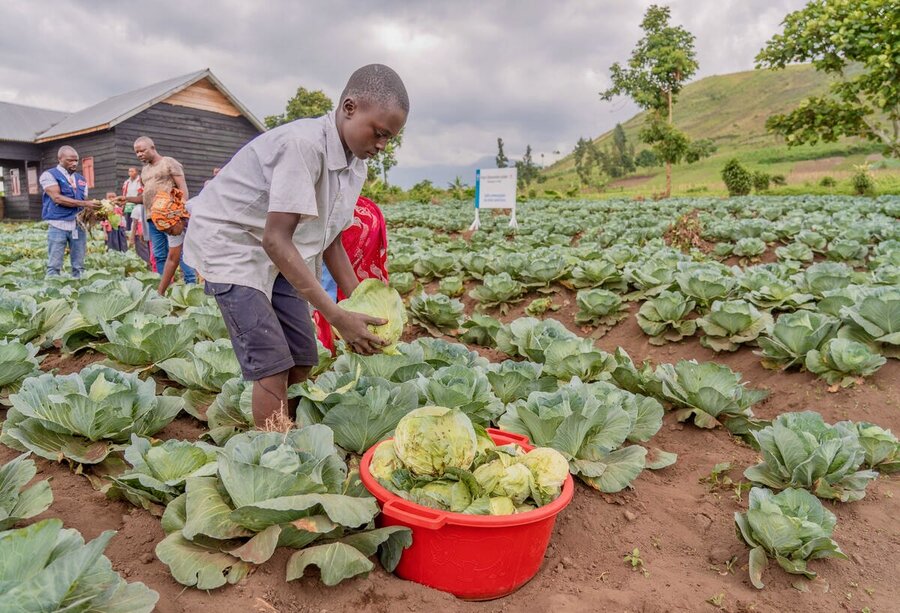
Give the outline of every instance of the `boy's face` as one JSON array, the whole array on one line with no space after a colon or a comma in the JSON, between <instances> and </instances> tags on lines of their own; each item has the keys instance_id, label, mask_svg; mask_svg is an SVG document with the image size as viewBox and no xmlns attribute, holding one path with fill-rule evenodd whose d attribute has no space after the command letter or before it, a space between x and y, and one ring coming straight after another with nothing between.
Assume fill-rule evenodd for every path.
<instances>
[{"instance_id":1,"label":"boy's face","mask_svg":"<svg viewBox=\"0 0 900 613\"><path fill-rule=\"evenodd\" d=\"M345 146L356 157L363 160L368 159L384 149L390 139L398 134L405 124L407 115L403 110L396 107L386 108L373 104L359 104L349 96L344 102L341 108L341 113L343 121L339 123L339 130Z\"/></svg>"}]
</instances>

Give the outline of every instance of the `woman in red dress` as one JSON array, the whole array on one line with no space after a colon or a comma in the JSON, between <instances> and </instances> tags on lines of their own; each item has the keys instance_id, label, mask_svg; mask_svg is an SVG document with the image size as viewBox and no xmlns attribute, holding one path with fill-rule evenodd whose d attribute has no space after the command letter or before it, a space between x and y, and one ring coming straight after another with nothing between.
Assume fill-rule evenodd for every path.
<instances>
[{"instance_id":1,"label":"woman in red dress","mask_svg":"<svg viewBox=\"0 0 900 613\"><path fill-rule=\"evenodd\" d=\"M375 203L367 198L360 196L356 204L352 224L342 232L342 242L358 279L376 278L388 283L388 274L386 266L387 250L387 236L385 220L381 211ZM318 338L333 354L335 350L331 326L319 312L315 311L313 316L317 329ZM339 301L347 297L336 286L327 268L323 268L323 285L328 292Z\"/></svg>"}]
</instances>

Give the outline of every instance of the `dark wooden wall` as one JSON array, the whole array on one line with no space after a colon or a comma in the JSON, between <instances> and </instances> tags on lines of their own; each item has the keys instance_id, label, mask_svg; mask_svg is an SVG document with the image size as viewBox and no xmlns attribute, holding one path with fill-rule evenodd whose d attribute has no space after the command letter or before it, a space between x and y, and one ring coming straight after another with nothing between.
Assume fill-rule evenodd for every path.
<instances>
[{"instance_id":1,"label":"dark wooden wall","mask_svg":"<svg viewBox=\"0 0 900 613\"><path fill-rule=\"evenodd\" d=\"M41 171L40 167L41 153L40 147L31 143L0 141L0 167L3 167L3 180L6 192L4 199L4 209L2 217L8 219L17 219L22 220L39 218L41 209L41 194L29 195L28 190L26 164L38 168L38 177ZM20 177L20 196L11 196L11 187L10 172L11 168L18 168Z\"/></svg>"},{"instance_id":2,"label":"dark wooden wall","mask_svg":"<svg viewBox=\"0 0 900 613\"><path fill-rule=\"evenodd\" d=\"M224 166L243 145L260 133L244 116L233 117L208 111L163 103L159 103L116 126L116 149L118 153L116 173L120 184L126 179L128 167L140 165L133 153L133 142L139 136L145 135L153 139L160 154L175 158L184 166L188 189L192 195L198 193L204 182L212 177L212 168Z\"/></svg>"},{"instance_id":3,"label":"dark wooden wall","mask_svg":"<svg viewBox=\"0 0 900 613\"><path fill-rule=\"evenodd\" d=\"M119 192L119 184L117 184L115 171L117 155L115 133L111 130L73 137L56 140L42 144L41 172L56 166L58 149L64 145L69 145L76 149L81 159L88 157L94 157L94 187L89 188L89 197L103 198L108 191ZM82 173L80 164L77 172Z\"/></svg>"},{"instance_id":4,"label":"dark wooden wall","mask_svg":"<svg viewBox=\"0 0 900 613\"><path fill-rule=\"evenodd\" d=\"M21 220L34 218L35 211L39 219L41 203L40 196L29 195L26 168L26 162L19 160L0 159L0 164L3 168L3 180L5 189L3 218ZM11 171L14 167L19 170L20 196L12 196L12 190ZM37 162L32 162L31 166L36 166Z\"/></svg>"},{"instance_id":5,"label":"dark wooden wall","mask_svg":"<svg viewBox=\"0 0 900 613\"><path fill-rule=\"evenodd\" d=\"M34 148L31 157L41 160L37 175L57 164L56 154L60 146L69 145L77 150L81 158L94 157L94 187L90 189L90 196L101 198L109 191L119 193L130 166L141 167L133 152L133 142L138 136L145 135L151 137L162 155L173 157L184 166L187 184L191 194L199 192L205 181L211 177L213 167L223 167L243 145L260 133L244 116L234 117L213 112L163 103L159 103L106 131L56 140L38 145L23 145ZM17 156L11 156L12 160L2 164L6 168L20 163L22 197L6 199L6 217L20 219L40 219L41 195L28 197L25 163L15 161ZM23 157L28 153L22 150Z\"/></svg>"}]
</instances>

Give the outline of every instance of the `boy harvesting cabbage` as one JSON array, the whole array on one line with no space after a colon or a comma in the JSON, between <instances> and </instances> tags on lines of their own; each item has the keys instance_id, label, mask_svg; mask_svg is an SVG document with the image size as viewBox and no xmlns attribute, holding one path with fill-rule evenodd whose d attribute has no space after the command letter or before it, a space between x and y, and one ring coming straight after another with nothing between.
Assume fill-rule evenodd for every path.
<instances>
[{"instance_id":1,"label":"boy harvesting cabbage","mask_svg":"<svg viewBox=\"0 0 900 613\"><path fill-rule=\"evenodd\" d=\"M270 419L287 414L287 386L304 380L318 360L315 331L311 321L308 303L323 313L354 352L375 354L384 344L367 326L386 324L384 320L342 309L321 289L316 268L320 255L345 295L350 295L358 283L340 239L341 233L349 224L366 175L365 160L380 151L404 127L409 109L408 95L399 75L387 66L374 64L357 69L351 76L334 112L319 118L297 120L264 133L243 147L191 204L192 220L185 242L185 260L205 278L207 293L214 295L221 310L244 378L253 381L252 407L255 424L260 428Z\"/></svg>"}]
</instances>

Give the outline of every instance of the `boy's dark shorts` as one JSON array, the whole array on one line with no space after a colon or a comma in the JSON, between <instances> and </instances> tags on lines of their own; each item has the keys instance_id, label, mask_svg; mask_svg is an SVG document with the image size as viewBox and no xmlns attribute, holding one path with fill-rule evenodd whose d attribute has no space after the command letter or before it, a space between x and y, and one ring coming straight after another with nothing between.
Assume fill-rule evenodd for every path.
<instances>
[{"instance_id":1,"label":"boy's dark shorts","mask_svg":"<svg viewBox=\"0 0 900 613\"><path fill-rule=\"evenodd\" d=\"M307 302L299 297L293 287L280 273L275 280L271 302L260 290L240 285L205 282L205 292L215 297L224 319L244 380L253 381L289 370L292 366L315 366L318 362L318 357L315 328L312 321Z\"/></svg>"}]
</instances>

